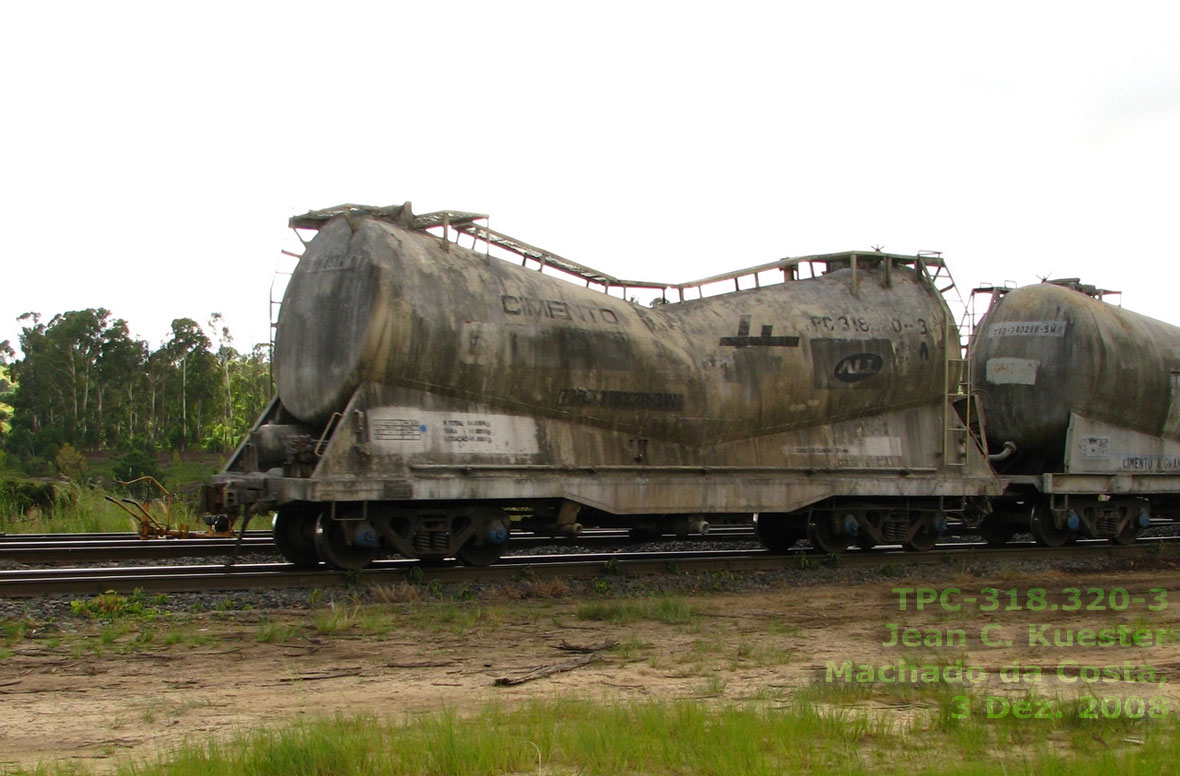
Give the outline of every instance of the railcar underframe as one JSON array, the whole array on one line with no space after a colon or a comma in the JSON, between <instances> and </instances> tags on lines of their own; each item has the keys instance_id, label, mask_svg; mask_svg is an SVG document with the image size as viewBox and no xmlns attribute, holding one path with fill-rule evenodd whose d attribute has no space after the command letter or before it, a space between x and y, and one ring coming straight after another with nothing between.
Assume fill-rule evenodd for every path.
<instances>
[{"instance_id":1,"label":"railcar underframe","mask_svg":"<svg viewBox=\"0 0 1180 776\"><path fill-rule=\"evenodd\" d=\"M470 456L412 454L428 441L414 438L425 400L394 408L381 402L407 396L377 385L360 388L345 412L321 430L287 422L280 404L274 403L206 494L208 510L234 514L276 512L276 539L289 559L309 566L321 559L344 568L362 567L383 551L421 558L456 557L475 566L496 561L511 530L520 529L544 535L576 537L583 527L629 527L636 537L704 532L711 524L757 520L758 537L771 549L783 551L804 537L822 552L837 553L851 545L901 544L915 550L929 549L952 523L976 526L989 511L989 499L1004 493L977 442L958 453L958 466L940 466L941 406L914 407L866 419L852 418L822 426L782 430L750 439L723 440L687 452L683 445L644 438L641 445L626 430L589 426L566 419L505 415L454 400L456 417L491 417L490 435L543 440L515 460L475 462ZM864 452L866 422L883 438L901 438L896 450L914 451L909 455L878 455L834 465L831 449ZM760 448L803 450L814 462L796 467L756 466ZM540 462L556 459L609 461L585 466ZM397 425L372 423L380 417L399 419ZM562 453L562 439L575 447ZM692 465L665 461L695 459ZM736 465L710 461L750 461Z\"/></svg>"}]
</instances>

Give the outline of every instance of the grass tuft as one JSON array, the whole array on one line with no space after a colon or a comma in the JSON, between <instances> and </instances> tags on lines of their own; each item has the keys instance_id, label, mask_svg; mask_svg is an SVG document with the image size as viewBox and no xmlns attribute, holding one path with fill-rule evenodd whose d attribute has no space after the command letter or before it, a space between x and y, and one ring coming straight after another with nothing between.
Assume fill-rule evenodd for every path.
<instances>
[{"instance_id":1,"label":"grass tuft","mask_svg":"<svg viewBox=\"0 0 1180 776\"><path fill-rule=\"evenodd\" d=\"M576 617L583 620L602 621L621 624L645 620L650 620L670 624L688 624L694 621L697 613L683 599L666 597L648 601L633 602L624 601L592 600L579 605L576 611Z\"/></svg>"}]
</instances>

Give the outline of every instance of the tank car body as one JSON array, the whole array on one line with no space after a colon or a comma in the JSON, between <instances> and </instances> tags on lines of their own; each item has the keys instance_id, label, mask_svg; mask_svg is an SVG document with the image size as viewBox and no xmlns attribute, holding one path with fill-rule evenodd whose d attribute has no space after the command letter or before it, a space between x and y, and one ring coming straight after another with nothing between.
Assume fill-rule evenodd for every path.
<instances>
[{"instance_id":1,"label":"tank car body","mask_svg":"<svg viewBox=\"0 0 1180 776\"><path fill-rule=\"evenodd\" d=\"M1100 300L1105 292L1068 279L996 292L991 305L976 331L970 358L976 393L982 398L989 446L996 450L1006 445L1011 452L999 466L1018 492L1032 493L1034 533L1048 544L1062 543L1075 535L1133 539L1151 515L1173 511L1173 494L1180 492L1180 329Z\"/></svg>"},{"instance_id":2,"label":"tank car body","mask_svg":"<svg viewBox=\"0 0 1180 776\"><path fill-rule=\"evenodd\" d=\"M653 531L703 529L710 519L759 513L758 532L774 548L806 535L825 550L894 540L928 547L949 518L970 513L973 500L1003 491L986 458L952 408L961 366L958 332L929 272L941 259L878 253L834 254L781 261L688 284L670 285L622 281L507 238L458 213L414 215L408 205L390 208L341 207L293 218L292 225L317 228L287 287L279 318L273 364L278 396L208 492L209 504L229 512L277 510L276 539L290 560L356 568L382 549L417 558L455 556L474 565L493 562L513 526L573 536L585 525L618 525ZM449 241L451 228L535 260L536 270ZM603 292L619 285L663 290L663 298L649 308ZM729 293L686 299L705 285L732 282Z\"/></svg>"}]
</instances>

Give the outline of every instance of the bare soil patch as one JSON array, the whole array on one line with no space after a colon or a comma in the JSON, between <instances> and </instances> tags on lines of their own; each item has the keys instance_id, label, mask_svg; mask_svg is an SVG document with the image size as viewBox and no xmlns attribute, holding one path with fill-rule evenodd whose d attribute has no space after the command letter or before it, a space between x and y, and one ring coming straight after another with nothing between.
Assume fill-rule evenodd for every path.
<instances>
[{"instance_id":1,"label":"bare soil patch","mask_svg":"<svg viewBox=\"0 0 1180 776\"><path fill-rule=\"evenodd\" d=\"M179 743L333 714L405 715L571 695L604 700L675 699L699 702L784 702L797 692L810 692L822 702L853 703L901 714L915 702L890 697L886 681L866 688L860 699L840 698L841 679L829 683L828 668L849 661L855 667L906 664L977 667L988 675L984 684L965 689L982 694L1164 698L1171 714L1180 708L1179 580L1173 568L1077 574L1057 571L978 577L962 575L942 581L904 579L677 597L682 616L652 614L633 614L645 599L596 599L602 617L632 611L630 622L589 619L582 598L499 601L389 603L362 607L343 602L317 609L206 613L151 622L109 623L78 618L42 625L12 643L0 666L0 765L69 760L99 765L129 755L145 757ZM959 590L959 611L936 605L901 611L895 587ZM1030 643L1029 628L1043 625L1073 633L1074 645ZM1097 633L1123 626L1132 643L1078 645L1084 628ZM498 687L497 680L576 660L581 664L520 684ZM1040 680L1002 683L1000 670L1016 662L1043 670ZM999 608L985 612L988 602L964 603L988 587L1000 590ZM1124 666L1152 669L1158 682L1127 681ZM916 646L892 645L889 624L924 643ZM1039 608L1031 588L1044 588L1057 609ZM1079 611L1062 611L1071 607L1068 587L1083 591ZM1096 608L1089 589L1104 591L1105 609ZM1103 678L1102 667L1121 669L1118 678ZM1099 679L1085 680L1087 666L1097 666ZM1133 643L1139 632L1151 632L1150 643ZM1127 590L1127 603L1111 598L1115 590ZM584 646L591 660L568 650Z\"/></svg>"}]
</instances>

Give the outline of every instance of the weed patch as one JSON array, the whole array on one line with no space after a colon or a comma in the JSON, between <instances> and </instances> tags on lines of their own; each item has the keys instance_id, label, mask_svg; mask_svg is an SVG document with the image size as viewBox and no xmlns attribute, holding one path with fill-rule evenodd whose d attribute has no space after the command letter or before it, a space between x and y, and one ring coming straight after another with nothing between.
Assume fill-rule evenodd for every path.
<instances>
[{"instance_id":1,"label":"weed patch","mask_svg":"<svg viewBox=\"0 0 1180 776\"><path fill-rule=\"evenodd\" d=\"M1022 734L1020 749L1012 747L1013 730L973 721L947 732L937 726L932 715L918 715L911 725L888 715L827 708L796 699L772 708L762 704L703 704L696 700L626 704L601 704L572 700L533 702L509 710L494 704L466 715L453 711L388 719L346 716L316 720L285 729L248 733L230 741L209 740L191 743L133 769L136 774L248 773L267 776L301 773L436 774L557 773L725 774L755 776L785 773L822 773L973 776L1042 773L1101 774L1170 772L1180 752L1175 720L1147 727L1128 740L1117 737L1063 737L1061 725ZM154 703L139 710L151 722L179 716L185 709ZM726 690L723 681L705 681L701 693L714 696Z\"/></svg>"},{"instance_id":2,"label":"weed patch","mask_svg":"<svg viewBox=\"0 0 1180 776\"><path fill-rule=\"evenodd\" d=\"M645 620L649 620L672 624L687 624L694 621L696 613L684 600L676 598L661 598L654 601L627 602L621 601L591 601L578 605L576 612L577 618L582 620L603 621L619 624Z\"/></svg>"},{"instance_id":3,"label":"weed patch","mask_svg":"<svg viewBox=\"0 0 1180 776\"><path fill-rule=\"evenodd\" d=\"M73 614L94 619L110 620L129 617L133 618L152 619L160 616L162 612L156 607L167 603L168 599L166 595L151 595L140 589L136 589L129 597L112 591L108 591L89 600L72 600L70 606Z\"/></svg>"}]
</instances>

